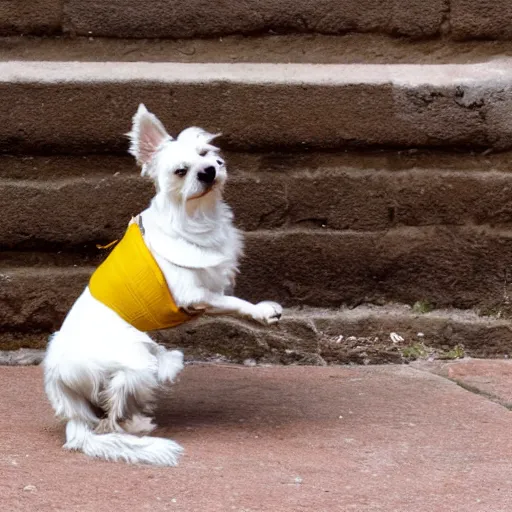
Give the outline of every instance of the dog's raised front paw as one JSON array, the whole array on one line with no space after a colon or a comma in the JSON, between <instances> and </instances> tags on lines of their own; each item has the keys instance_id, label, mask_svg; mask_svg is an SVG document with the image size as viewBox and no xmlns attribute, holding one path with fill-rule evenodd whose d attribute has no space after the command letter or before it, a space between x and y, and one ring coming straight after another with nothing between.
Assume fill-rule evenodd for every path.
<instances>
[{"instance_id":1,"label":"dog's raised front paw","mask_svg":"<svg viewBox=\"0 0 512 512\"><path fill-rule=\"evenodd\" d=\"M267 324L272 324L277 323L280 319L282 315L282 306L277 303L269 301L264 301L256 304L256 313L254 319L262 323Z\"/></svg>"}]
</instances>

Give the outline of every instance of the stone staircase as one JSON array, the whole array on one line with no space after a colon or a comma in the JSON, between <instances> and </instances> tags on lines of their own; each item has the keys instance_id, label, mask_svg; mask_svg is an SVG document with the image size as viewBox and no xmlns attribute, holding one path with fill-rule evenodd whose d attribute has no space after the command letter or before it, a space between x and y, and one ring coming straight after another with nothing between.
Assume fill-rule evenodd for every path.
<instances>
[{"instance_id":1,"label":"stone staircase","mask_svg":"<svg viewBox=\"0 0 512 512\"><path fill-rule=\"evenodd\" d=\"M512 258L512 178L507 150L512 149L512 7L502 0L489 5L473 0L274 2L263 0L221 3L117 0L3 1L0 7L0 191L2 206L0 229L0 349L43 348L103 255L95 246L118 238L130 217L146 206L153 188L138 175L124 136L139 102L144 102L174 133L192 124L223 133L219 143L225 149L231 175L227 195L240 227L247 231L247 252L236 293L249 300L274 299L288 307L282 325L268 330L232 319L208 320L156 335L161 341L184 348L189 358L304 364L398 362L427 357L455 358L461 355L507 357L512 351L512 333L508 321Z\"/></svg>"}]
</instances>

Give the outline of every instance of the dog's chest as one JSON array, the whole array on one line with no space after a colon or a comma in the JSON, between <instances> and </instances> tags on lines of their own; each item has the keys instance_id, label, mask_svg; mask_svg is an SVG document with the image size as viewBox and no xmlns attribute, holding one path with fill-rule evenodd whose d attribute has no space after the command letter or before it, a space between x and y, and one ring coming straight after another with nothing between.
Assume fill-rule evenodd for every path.
<instances>
[{"instance_id":1,"label":"dog's chest","mask_svg":"<svg viewBox=\"0 0 512 512\"><path fill-rule=\"evenodd\" d=\"M223 215L219 215L215 220L214 230L198 230L194 233L188 232L183 236L183 227L170 235L164 235L163 230L157 228L157 224L149 213L143 212L146 222L145 239L163 274L171 291L180 305L187 305L195 301L204 299L204 295L210 293L222 294L227 289L232 286L234 276L237 271L238 260L242 247L242 241L239 231L232 225L230 212L226 207Z\"/></svg>"},{"instance_id":2,"label":"dog's chest","mask_svg":"<svg viewBox=\"0 0 512 512\"><path fill-rule=\"evenodd\" d=\"M186 268L178 266L157 256L158 263L170 288L178 301L184 295L193 294L194 290L203 290L214 293L222 293L231 283L232 278L236 270L236 261L230 261L214 267L204 268Z\"/></svg>"}]
</instances>

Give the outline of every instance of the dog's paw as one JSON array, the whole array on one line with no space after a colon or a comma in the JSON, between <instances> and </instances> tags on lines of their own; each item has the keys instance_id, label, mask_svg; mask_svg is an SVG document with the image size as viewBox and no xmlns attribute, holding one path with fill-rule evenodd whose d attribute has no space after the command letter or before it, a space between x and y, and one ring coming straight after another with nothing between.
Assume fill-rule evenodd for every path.
<instances>
[{"instance_id":1,"label":"dog's paw","mask_svg":"<svg viewBox=\"0 0 512 512\"><path fill-rule=\"evenodd\" d=\"M135 414L133 417L123 423L123 427L125 431L131 434L138 435L145 435L150 433L157 427L153 422L153 418L139 414Z\"/></svg>"},{"instance_id":2,"label":"dog's paw","mask_svg":"<svg viewBox=\"0 0 512 512\"><path fill-rule=\"evenodd\" d=\"M168 351L167 357L168 356L170 360L172 360L175 365L181 369L183 369L184 365L183 363L184 359L184 356L182 352L178 350L170 350L172 351Z\"/></svg>"},{"instance_id":3,"label":"dog's paw","mask_svg":"<svg viewBox=\"0 0 512 512\"><path fill-rule=\"evenodd\" d=\"M173 350L171 351L165 351L160 354L158 358L158 380L163 383L173 383L178 375L184 368L183 353L177 350Z\"/></svg>"},{"instance_id":4,"label":"dog's paw","mask_svg":"<svg viewBox=\"0 0 512 512\"><path fill-rule=\"evenodd\" d=\"M262 323L267 324L272 324L277 323L280 319L282 315L282 306L277 303L269 301L264 301L256 304L256 313L254 319Z\"/></svg>"}]
</instances>

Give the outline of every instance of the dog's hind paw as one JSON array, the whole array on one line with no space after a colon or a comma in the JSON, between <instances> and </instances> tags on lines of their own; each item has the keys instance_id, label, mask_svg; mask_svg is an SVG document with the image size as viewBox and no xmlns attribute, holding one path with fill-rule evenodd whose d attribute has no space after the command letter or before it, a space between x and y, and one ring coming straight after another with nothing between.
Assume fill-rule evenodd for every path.
<instances>
[{"instance_id":1,"label":"dog's hind paw","mask_svg":"<svg viewBox=\"0 0 512 512\"><path fill-rule=\"evenodd\" d=\"M123 427L125 431L131 434L140 435L144 435L149 433L153 431L157 426L153 423L153 418L137 414L128 420L124 422Z\"/></svg>"},{"instance_id":2,"label":"dog's hind paw","mask_svg":"<svg viewBox=\"0 0 512 512\"><path fill-rule=\"evenodd\" d=\"M255 305L256 310L256 314L254 315L254 319L262 323L267 324L272 324L277 323L280 319L282 315L282 306L277 303L269 301L264 301L259 303Z\"/></svg>"}]
</instances>

